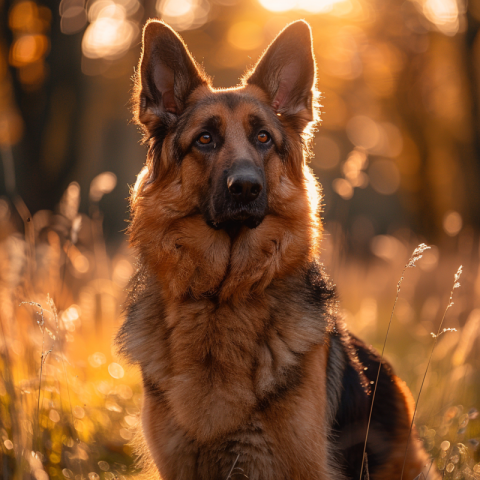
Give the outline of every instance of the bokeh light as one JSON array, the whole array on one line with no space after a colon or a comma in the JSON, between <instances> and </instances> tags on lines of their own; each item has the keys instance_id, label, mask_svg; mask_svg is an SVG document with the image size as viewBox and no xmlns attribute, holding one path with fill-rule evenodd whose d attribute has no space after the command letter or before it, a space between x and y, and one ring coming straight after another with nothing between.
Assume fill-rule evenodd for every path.
<instances>
[{"instance_id":1,"label":"bokeh light","mask_svg":"<svg viewBox=\"0 0 480 480\"><path fill-rule=\"evenodd\" d=\"M157 0L156 6L156 10L159 16L177 30L181 31L199 27L203 25L207 22L210 9L210 5L208 1L204 0Z\"/></svg>"},{"instance_id":2,"label":"bokeh light","mask_svg":"<svg viewBox=\"0 0 480 480\"><path fill-rule=\"evenodd\" d=\"M95 59L102 58L113 60L120 57L126 53L139 34L139 30L137 25L127 19L127 12L123 5L107 0L97 0L89 10L89 18L91 23L87 28L83 37L82 44L82 51L86 57Z\"/></svg>"},{"instance_id":3,"label":"bokeh light","mask_svg":"<svg viewBox=\"0 0 480 480\"><path fill-rule=\"evenodd\" d=\"M48 70L45 63L45 58L48 54L50 50L50 41L47 34L50 29L51 15L51 11L46 7L38 6L34 1L19 1L13 5L9 15L9 25L14 35L14 38L10 47L9 60L10 65L18 69L18 76L23 86L28 90L34 90L40 87L46 79Z\"/></svg>"},{"instance_id":4,"label":"bokeh light","mask_svg":"<svg viewBox=\"0 0 480 480\"><path fill-rule=\"evenodd\" d=\"M380 139L380 133L377 124L369 117L363 115L359 115L350 119L346 126L346 132L351 142L358 147L361 147L368 150L374 148L378 143Z\"/></svg>"},{"instance_id":5,"label":"bokeh light","mask_svg":"<svg viewBox=\"0 0 480 480\"><path fill-rule=\"evenodd\" d=\"M37 61L47 53L48 47L48 40L46 36L42 35L23 35L16 40L12 47L10 62L12 66L19 67L24 66Z\"/></svg>"},{"instance_id":6,"label":"bokeh light","mask_svg":"<svg viewBox=\"0 0 480 480\"><path fill-rule=\"evenodd\" d=\"M423 11L426 17L439 28L439 30L448 35L453 35L458 32L459 26L459 10L457 0L425 0L423 7Z\"/></svg>"},{"instance_id":7,"label":"bokeh light","mask_svg":"<svg viewBox=\"0 0 480 480\"><path fill-rule=\"evenodd\" d=\"M458 212L454 211L448 211L445 215L443 221L443 227L446 233L450 236L456 236L461 230L463 225L463 221L461 216Z\"/></svg>"},{"instance_id":8,"label":"bokeh light","mask_svg":"<svg viewBox=\"0 0 480 480\"><path fill-rule=\"evenodd\" d=\"M338 178L333 181L332 186L333 189L339 196L345 200L348 200L352 198L354 193L354 190L351 184L346 180L342 178Z\"/></svg>"},{"instance_id":9,"label":"bokeh light","mask_svg":"<svg viewBox=\"0 0 480 480\"><path fill-rule=\"evenodd\" d=\"M340 149L337 143L332 139L324 135L319 135L316 140L316 149L317 153L313 160L313 165L318 168L323 170L327 170L335 168L339 164L341 155Z\"/></svg>"},{"instance_id":10,"label":"bokeh light","mask_svg":"<svg viewBox=\"0 0 480 480\"><path fill-rule=\"evenodd\" d=\"M331 11L333 6L338 3L348 3L348 0L259 0L261 5L272 12L282 12L295 9L302 10L312 13L323 13Z\"/></svg>"},{"instance_id":11,"label":"bokeh light","mask_svg":"<svg viewBox=\"0 0 480 480\"><path fill-rule=\"evenodd\" d=\"M389 261L395 261L396 259L404 257L407 253L404 244L396 238L392 236L388 235L378 235L372 239L371 244L371 249L374 254L378 257L384 260Z\"/></svg>"},{"instance_id":12,"label":"bokeh light","mask_svg":"<svg viewBox=\"0 0 480 480\"><path fill-rule=\"evenodd\" d=\"M369 168L368 173L371 185L374 190L383 195L390 195L396 192L400 185L400 174L397 166L393 161L385 159L379 159L373 162Z\"/></svg>"},{"instance_id":13,"label":"bokeh light","mask_svg":"<svg viewBox=\"0 0 480 480\"><path fill-rule=\"evenodd\" d=\"M368 164L368 157L363 149L354 149L349 155L343 165L342 170L345 177L353 187L358 187L365 188L369 182L368 177L363 171Z\"/></svg>"},{"instance_id":14,"label":"bokeh light","mask_svg":"<svg viewBox=\"0 0 480 480\"><path fill-rule=\"evenodd\" d=\"M62 0L59 7L59 11L61 18L60 26L62 33L69 34L74 34L81 31L87 25L87 14L85 9L84 0Z\"/></svg>"},{"instance_id":15,"label":"bokeh light","mask_svg":"<svg viewBox=\"0 0 480 480\"><path fill-rule=\"evenodd\" d=\"M106 194L110 193L115 187L117 183L117 178L115 174L111 172L103 172L95 177L92 181L90 187L90 198L93 202L97 202Z\"/></svg>"},{"instance_id":16,"label":"bokeh light","mask_svg":"<svg viewBox=\"0 0 480 480\"><path fill-rule=\"evenodd\" d=\"M118 379L123 378L124 374L124 370L122 366L117 363L112 363L108 366L108 370L110 374L113 378Z\"/></svg>"}]
</instances>

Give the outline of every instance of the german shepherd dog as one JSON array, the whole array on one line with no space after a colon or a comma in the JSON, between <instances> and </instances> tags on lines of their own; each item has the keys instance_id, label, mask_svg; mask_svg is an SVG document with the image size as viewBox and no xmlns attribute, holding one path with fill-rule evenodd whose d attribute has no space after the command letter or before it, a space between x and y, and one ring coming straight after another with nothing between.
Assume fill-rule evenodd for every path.
<instances>
[{"instance_id":1,"label":"german shepherd dog","mask_svg":"<svg viewBox=\"0 0 480 480\"><path fill-rule=\"evenodd\" d=\"M251 480L292 480L361 479L363 448L371 402L371 392L380 362L378 354L348 332L336 314L335 291L319 264L319 245L322 230L319 214L320 188L306 163L309 141L318 117L315 64L309 25L302 20L288 25L277 37L237 88L215 90L200 66L194 60L180 37L162 21L150 20L143 30L143 47L134 91L135 119L142 128L149 155L131 194L130 242L138 254L140 266L132 281L125 321L116 338L121 352L141 368L144 391L142 419L143 434L155 465L163 480L219 480L247 478ZM400 478L413 407L411 393L386 362L382 364L366 451L370 480ZM414 433L402 478L414 480L429 461ZM432 468L429 479L437 478Z\"/></svg>"}]
</instances>

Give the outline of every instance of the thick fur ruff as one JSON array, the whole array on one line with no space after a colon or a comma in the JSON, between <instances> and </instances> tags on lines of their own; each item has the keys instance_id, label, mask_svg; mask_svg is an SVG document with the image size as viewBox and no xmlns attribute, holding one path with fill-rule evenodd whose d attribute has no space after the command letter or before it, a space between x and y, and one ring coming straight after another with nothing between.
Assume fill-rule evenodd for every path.
<instances>
[{"instance_id":1,"label":"thick fur ruff","mask_svg":"<svg viewBox=\"0 0 480 480\"><path fill-rule=\"evenodd\" d=\"M133 278L127 306L127 317L116 339L122 353L141 368L144 386L143 433L154 464L164 480L222 480L228 477L255 480L315 480L360 478L360 465L371 398L370 388L379 364L378 355L348 333L336 315L335 293L318 261L321 226L319 215L320 189L306 162L307 146L317 118L314 59L312 52L310 27L304 22L295 22L282 31L238 88L215 91L206 75L192 58L179 36L161 21L150 21L144 29L143 50L137 75L134 100L136 121L142 126L149 149L146 163L131 194L130 242L139 255L139 270ZM412 414L411 394L385 362L382 367L367 450L371 480L392 478L400 472ZM426 455L415 437L407 457L404 479L413 480L426 464Z\"/></svg>"}]
</instances>

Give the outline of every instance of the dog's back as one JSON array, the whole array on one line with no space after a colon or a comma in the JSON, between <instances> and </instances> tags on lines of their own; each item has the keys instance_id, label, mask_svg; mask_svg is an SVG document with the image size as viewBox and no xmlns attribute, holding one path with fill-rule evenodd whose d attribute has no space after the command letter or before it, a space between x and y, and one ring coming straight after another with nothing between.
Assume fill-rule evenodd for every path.
<instances>
[{"instance_id":1,"label":"dog's back","mask_svg":"<svg viewBox=\"0 0 480 480\"><path fill-rule=\"evenodd\" d=\"M349 334L336 317L335 293L317 263L321 233L318 186L303 157L317 117L314 63L309 25L296 21L281 33L238 88L217 91L191 57L181 39L163 23L154 20L146 25L135 95L137 121L143 126L150 153L132 194L131 242L138 252L141 267L134 280L125 322L117 338L123 352L141 368L144 386L143 431L152 457L164 480L199 480L247 477L252 480L360 478L360 467L371 397L369 393L379 364L378 356ZM382 367L367 449L371 480L390 478L400 473L412 413L408 390L385 363ZM426 457L415 439L407 457L404 479L412 480L422 470Z\"/></svg>"}]
</instances>

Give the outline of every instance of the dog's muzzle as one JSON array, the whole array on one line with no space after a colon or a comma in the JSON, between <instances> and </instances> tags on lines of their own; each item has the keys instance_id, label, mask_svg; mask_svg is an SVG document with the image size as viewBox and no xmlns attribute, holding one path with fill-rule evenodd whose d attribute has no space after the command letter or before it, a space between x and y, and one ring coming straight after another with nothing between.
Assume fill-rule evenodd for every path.
<instances>
[{"instance_id":1,"label":"dog's muzzle","mask_svg":"<svg viewBox=\"0 0 480 480\"><path fill-rule=\"evenodd\" d=\"M267 208L267 199L263 169L254 165L251 161L235 162L230 169L225 171L222 179L217 186L213 199L208 209L207 222L212 228L230 231L235 230L244 225L251 229L255 228L261 224L265 216Z\"/></svg>"}]
</instances>

